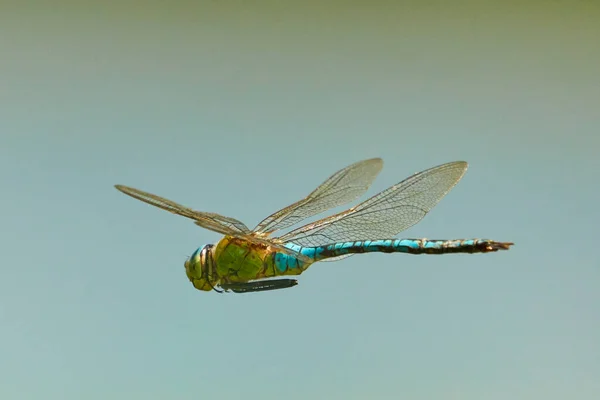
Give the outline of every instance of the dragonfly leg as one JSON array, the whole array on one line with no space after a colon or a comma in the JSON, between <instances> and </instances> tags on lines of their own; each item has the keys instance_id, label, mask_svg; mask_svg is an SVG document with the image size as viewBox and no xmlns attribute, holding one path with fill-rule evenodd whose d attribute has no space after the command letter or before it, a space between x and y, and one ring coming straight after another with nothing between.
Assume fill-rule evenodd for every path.
<instances>
[{"instance_id":1,"label":"dragonfly leg","mask_svg":"<svg viewBox=\"0 0 600 400\"><path fill-rule=\"evenodd\" d=\"M292 287L298 284L296 279L277 279L275 280L264 280L240 283L229 283L219 285L226 291L231 291L235 293L240 293L255 292L273 290L282 289Z\"/></svg>"}]
</instances>

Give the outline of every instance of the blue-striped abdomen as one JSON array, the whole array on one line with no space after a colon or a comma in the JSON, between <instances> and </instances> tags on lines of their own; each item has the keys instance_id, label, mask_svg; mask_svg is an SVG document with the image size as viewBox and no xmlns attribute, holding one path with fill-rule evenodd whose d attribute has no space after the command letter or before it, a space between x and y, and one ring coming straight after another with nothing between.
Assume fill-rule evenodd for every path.
<instances>
[{"instance_id":1,"label":"blue-striped abdomen","mask_svg":"<svg viewBox=\"0 0 600 400\"><path fill-rule=\"evenodd\" d=\"M429 240L425 239L386 239L382 240L373 240L345 242L316 247L304 247L293 244L285 244L288 248L297 251L312 261L308 262L286 254L276 253L273 258L275 271L280 274L293 275L299 274L314 262L320 261L330 258L353 254L374 252L393 253L422 254L476 253L494 252L500 250L507 250L512 243L498 242L486 239Z\"/></svg>"},{"instance_id":2,"label":"blue-striped abdomen","mask_svg":"<svg viewBox=\"0 0 600 400\"><path fill-rule=\"evenodd\" d=\"M341 255L372 252L378 252L391 253L398 252L412 254L436 254L459 253L480 253L491 252L503 249L507 249L513 243L505 243L497 242L486 239L468 239L446 240L411 239L385 239L387 240L359 241L338 243L325 246L321 249L315 250L316 261L332 257L336 257Z\"/></svg>"},{"instance_id":3,"label":"blue-striped abdomen","mask_svg":"<svg viewBox=\"0 0 600 400\"><path fill-rule=\"evenodd\" d=\"M436 254L459 253L480 253L491 252L503 249L507 249L510 244L497 242L486 239L467 239L445 240L411 239L388 239L384 240L373 240L338 243L329 245L314 249L315 262L328 258L350 254L374 252L394 253L398 252L412 254ZM308 255L306 249L301 252ZM314 251L309 249L308 254Z\"/></svg>"}]
</instances>

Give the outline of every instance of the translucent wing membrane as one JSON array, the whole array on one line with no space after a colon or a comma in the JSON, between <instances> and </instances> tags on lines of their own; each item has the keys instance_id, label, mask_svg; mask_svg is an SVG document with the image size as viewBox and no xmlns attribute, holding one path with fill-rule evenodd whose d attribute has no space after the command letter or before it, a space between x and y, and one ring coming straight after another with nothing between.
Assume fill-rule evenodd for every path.
<instances>
[{"instance_id":1,"label":"translucent wing membrane","mask_svg":"<svg viewBox=\"0 0 600 400\"><path fill-rule=\"evenodd\" d=\"M305 246L319 246L338 242L390 238L405 230L418 222L442 199L463 176L467 168L467 163L461 161L444 164L416 174L368 199L362 203L345 211L296 229L276 239L284 243L293 243Z\"/></svg>"},{"instance_id":2,"label":"translucent wing membrane","mask_svg":"<svg viewBox=\"0 0 600 400\"><path fill-rule=\"evenodd\" d=\"M183 216L194 220L196 224L207 229L226 235L250 234L249 228L239 220L214 213L202 212L191 209L172 201L153 194L129 187L121 185L114 185L118 190L132 197L144 202L175 214Z\"/></svg>"},{"instance_id":3,"label":"translucent wing membrane","mask_svg":"<svg viewBox=\"0 0 600 400\"><path fill-rule=\"evenodd\" d=\"M337 172L330 177L305 198L271 215L258 224L253 231L260 234L268 234L280 229L284 229L310 217L330 209L352 201L364 194L381 170L384 162L379 158L374 158L355 163Z\"/></svg>"},{"instance_id":4,"label":"translucent wing membrane","mask_svg":"<svg viewBox=\"0 0 600 400\"><path fill-rule=\"evenodd\" d=\"M297 252L287 248L280 244L264 239L252 236L248 227L239 220L214 213L197 211L156 195L133 188L121 185L115 185L116 189L134 198L177 215L183 216L193 220L195 224L202 227L221 234L237 237L241 237L251 242L267 246L271 246L273 250L293 256L304 261L310 261L308 258Z\"/></svg>"}]
</instances>

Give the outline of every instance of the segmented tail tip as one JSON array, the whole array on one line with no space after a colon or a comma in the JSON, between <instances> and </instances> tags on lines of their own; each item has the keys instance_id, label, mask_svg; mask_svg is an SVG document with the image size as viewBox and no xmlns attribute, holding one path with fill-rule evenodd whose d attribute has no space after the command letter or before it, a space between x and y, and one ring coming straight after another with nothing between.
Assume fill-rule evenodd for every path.
<instances>
[{"instance_id":1,"label":"segmented tail tip","mask_svg":"<svg viewBox=\"0 0 600 400\"><path fill-rule=\"evenodd\" d=\"M511 242L491 242L486 245L486 251L493 252L500 250L509 250L510 246L511 246L515 244Z\"/></svg>"}]
</instances>

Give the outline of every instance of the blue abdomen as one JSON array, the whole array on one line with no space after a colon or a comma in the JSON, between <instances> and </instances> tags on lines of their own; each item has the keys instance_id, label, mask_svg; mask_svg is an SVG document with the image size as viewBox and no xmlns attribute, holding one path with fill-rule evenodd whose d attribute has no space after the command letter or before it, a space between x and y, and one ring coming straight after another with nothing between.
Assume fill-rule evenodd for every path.
<instances>
[{"instance_id":1,"label":"blue abdomen","mask_svg":"<svg viewBox=\"0 0 600 400\"><path fill-rule=\"evenodd\" d=\"M285 246L303 255L298 257L291 255L279 253L275 253L273 258L275 271L279 274L299 274L315 262L331 258L353 254L374 252L391 253L423 254L478 253L494 252L500 250L507 250L512 243L497 242L486 239L431 240L425 239L384 239L382 240L373 240L342 242L316 247L305 247L289 243Z\"/></svg>"}]
</instances>

